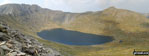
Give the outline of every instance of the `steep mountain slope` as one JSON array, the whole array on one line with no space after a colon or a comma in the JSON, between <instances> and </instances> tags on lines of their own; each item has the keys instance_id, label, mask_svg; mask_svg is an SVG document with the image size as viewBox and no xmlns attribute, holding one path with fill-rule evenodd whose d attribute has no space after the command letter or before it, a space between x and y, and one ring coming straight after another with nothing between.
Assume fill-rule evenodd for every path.
<instances>
[{"instance_id":1,"label":"steep mountain slope","mask_svg":"<svg viewBox=\"0 0 149 56\"><path fill-rule=\"evenodd\" d=\"M35 5L19 4L8 4L0 6L0 15L6 15L10 17L12 17L15 19L12 19L20 24L28 26L27 27L40 29L40 27L43 27L47 25L48 24L55 24L53 23L62 24L68 23L74 19L77 14L78 13L70 13L58 11L55 11L39 7L40 6Z\"/></svg>"},{"instance_id":2,"label":"steep mountain slope","mask_svg":"<svg viewBox=\"0 0 149 56\"><path fill-rule=\"evenodd\" d=\"M73 28L80 31L95 33L106 34L106 32L112 32L114 31L110 31L115 29L112 28L116 28L122 31L127 32L140 32L145 31L148 29L143 27L145 26L142 26L142 24L147 23L149 23L149 20L145 17L142 15L138 13L131 11L121 9L113 8L115 7L111 7L107 9L104 9L106 10L100 12L99 14L93 13L87 14L89 15L83 15L76 18L76 20L74 20L70 25L72 26L67 26Z\"/></svg>"},{"instance_id":3,"label":"steep mountain slope","mask_svg":"<svg viewBox=\"0 0 149 56\"><path fill-rule=\"evenodd\" d=\"M36 5L18 4L8 4L0 6L0 21L2 21L8 24L16 29L21 31L21 32L35 37L39 37L38 40L43 43L47 45L49 45L56 49L60 50L62 52L68 54L66 53L72 54L67 56L72 56L70 55L78 56L100 56L98 55L105 56L132 56L132 53L131 53L133 49L149 49L147 46L149 46L148 42L149 42L148 38L149 32L149 19L147 19L144 15L131 11L122 9L118 9L113 7L108 8L102 11L93 12L77 13L73 13L58 11L42 8ZM82 47L78 46L70 46L66 45L56 44L55 43L46 41L40 38L36 33L39 31L41 31L46 29L50 29L52 28L63 28L69 30L78 31L86 33L92 33L92 34L113 36L116 39L112 42L101 45L89 46ZM111 54L106 54L109 53Z\"/></svg>"},{"instance_id":4,"label":"steep mountain slope","mask_svg":"<svg viewBox=\"0 0 149 56\"><path fill-rule=\"evenodd\" d=\"M17 22L17 23L27 27L31 29L39 29L53 25L51 26L54 26L52 27L61 25L65 27L69 27L86 31L87 32L89 32L88 29L94 29L90 31L92 31L100 29L101 31L98 32L100 32L105 29L105 28L109 27L109 25L109 24L114 25L110 23L118 24L115 26L117 27L124 31L128 32L145 31L147 30L144 28L142 28L141 24L148 23L149 20L147 19L142 15L138 13L131 11L120 9L115 8L113 7L106 9L103 11L94 12L78 13L73 13L57 11L47 9L43 8L40 7L36 5L18 4L7 4L5 5L0 6L0 15L2 16L4 15L13 19L7 19L9 20ZM107 24L108 26L106 26ZM4 20L5 22L5 19Z\"/></svg>"},{"instance_id":5,"label":"steep mountain slope","mask_svg":"<svg viewBox=\"0 0 149 56\"><path fill-rule=\"evenodd\" d=\"M94 47L100 48L100 47L104 49L104 50L88 50L83 51L78 54L75 55L78 56L100 56L98 55L105 56L133 56L132 52L133 52L134 49L141 50L148 50L149 48L146 46L149 46L147 43L149 42L148 38L149 32L148 28L149 24L149 20L143 15L132 11L122 9L118 9L113 7L111 7L99 12L98 13L100 14L96 14L97 12L92 13L84 15L79 16L72 22L68 25L66 26L65 24L66 29L74 30L87 33L100 34L104 35L113 36L115 40L113 42L102 45L98 45ZM122 44L121 42L122 40Z\"/></svg>"},{"instance_id":6,"label":"steep mountain slope","mask_svg":"<svg viewBox=\"0 0 149 56\"><path fill-rule=\"evenodd\" d=\"M60 56L62 55L58 52L48 47L48 48L44 46L39 41L34 38L30 36L26 35L23 34L16 30L11 29L13 28L8 27L8 25L1 22L0 23L0 56Z\"/></svg>"}]
</instances>

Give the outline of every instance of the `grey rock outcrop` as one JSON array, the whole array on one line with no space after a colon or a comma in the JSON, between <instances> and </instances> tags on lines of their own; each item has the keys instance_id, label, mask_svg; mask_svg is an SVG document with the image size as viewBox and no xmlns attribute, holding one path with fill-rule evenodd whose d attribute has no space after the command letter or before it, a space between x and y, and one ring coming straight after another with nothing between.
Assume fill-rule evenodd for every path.
<instances>
[{"instance_id":1,"label":"grey rock outcrop","mask_svg":"<svg viewBox=\"0 0 149 56\"><path fill-rule=\"evenodd\" d=\"M4 24L0 22L0 56L62 56L60 53L55 50L54 50L51 48L44 47L44 45L39 42L37 42L39 41L30 36L26 35L23 34L16 30L10 29L7 24Z\"/></svg>"}]
</instances>

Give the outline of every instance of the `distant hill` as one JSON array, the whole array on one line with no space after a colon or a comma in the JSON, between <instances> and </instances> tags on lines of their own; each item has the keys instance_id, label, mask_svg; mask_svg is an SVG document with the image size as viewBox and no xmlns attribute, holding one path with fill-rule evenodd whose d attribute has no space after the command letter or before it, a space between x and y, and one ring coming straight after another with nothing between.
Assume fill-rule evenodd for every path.
<instances>
[{"instance_id":1,"label":"distant hill","mask_svg":"<svg viewBox=\"0 0 149 56\"><path fill-rule=\"evenodd\" d=\"M58 11L48 9L39 7L38 5L34 5L20 4L7 4L5 5L0 6L0 15L4 17L3 15L6 15L4 16L9 18L7 18L7 22L8 20L12 22L13 21L15 26L16 23L20 25L20 24L23 25L19 27L21 27L25 26L26 27L35 31L37 31L34 29L40 29L45 27L49 28L48 27L63 26L65 27L63 28L67 28L74 29L80 31L96 33L97 30L99 30L98 32L102 33L106 30L103 30L110 27L113 28L118 28L123 31L128 32L145 31L147 30L141 26L142 24L147 23L149 22L149 20L144 16L140 14L133 11L126 10L122 9L118 9L114 7L111 7L106 9L102 11L93 12L79 13L74 13ZM6 21L6 19L2 19L5 21ZM115 25L116 26L111 26L111 25ZM91 30L88 30L89 29Z\"/></svg>"},{"instance_id":2,"label":"distant hill","mask_svg":"<svg viewBox=\"0 0 149 56\"><path fill-rule=\"evenodd\" d=\"M90 29L91 31L95 31L100 29L100 31L104 31L105 28L109 27L109 25L113 25L116 24L118 25L114 25L124 31L132 32L135 31L145 31L145 29L142 29L141 24L148 22L148 20L142 15L138 13L131 11L122 9L118 9L114 7L111 7L106 9L102 11L93 12L79 13L74 13L58 11L48 9L39 7L38 5L34 5L20 4L8 4L0 6L0 15L2 16L4 15L10 18L9 20L14 21L14 25L17 21L17 23L30 28L39 29L45 27L49 26L47 25L52 25L52 27L60 25L66 26L71 28L72 29L77 29L82 31L91 32L87 29Z\"/></svg>"},{"instance_id":3,"label":"distant hill","mask_svg":"<svg viewBox=\"0 0 149 56\"><path fill-rule=\"evenodd\" d=\"M139 32L146 31L146 30L142 25L142 24L147 23L149 22L148 18L147 20L146 17L138 13L131 11L122 9L118 9L113 7L109 7L111 8L108 8L104 10L99 13L96 12L80 16L75 19L77 20L75 20L71 23L71 27L76 29L80 31L86 32L97 33L101 33L99 34L104 33L102 34L109 33L117 30L115 28L119 29L119 31L121 30L125 32Z\"/></svg>"},{"instance_id":4,"label":"distant hill","mask_svg":"<svg viewBox=\"0 0 149 56\"><path fill-rule=\"evenodd\" d=\"M133 11L112 7L108 8L102 11L91 12L79 13L64 12L60 11L52 10L44 8L41 8L41 7L37 5L17 4L6 4L0 6L0 21L1 21L7 24L25 34L30 35L34 37L38 37L36 39L45 44L59 50L61 52L65 54L69 53L75 56L88 56L86 55L95 56L100 56L98 55L105 56L119 56L123 54L125 55L123 56L132 56L132 53L129 53L135 48L141 49L139 48L149 49L147 46L149 46L148 44L149 40L148 41L149 29L149 19L142 14ZM61 28L69 30L77 31L85 33L90 33L99 35L112 36L113 36L115 40L112 42L101 45L101 47L97 45L98 46L82 46L84 47L74 46L62 45L51 42L46 41L37 36L37 32L48 29L52 29L55 28ZM109 52L110 54L105 54ZM68 55L66 56L70 56L72 55ZM122 43L119 42L123 41L122 42Z\"/></svg>"}]
</instances>

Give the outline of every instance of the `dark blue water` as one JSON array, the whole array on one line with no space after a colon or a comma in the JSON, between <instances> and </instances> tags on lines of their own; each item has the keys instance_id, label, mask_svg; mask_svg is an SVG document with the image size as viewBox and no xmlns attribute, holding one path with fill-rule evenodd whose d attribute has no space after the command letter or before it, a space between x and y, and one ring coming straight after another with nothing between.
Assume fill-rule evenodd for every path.
<instances>
[{"instance_id":1,"label":"dark blue water","mask_svg":"<svg viewBox=\"0 0 149 56\"><path fill-rule=\"evenodd\" d=\"M114 39L112 37L108 36L98 35L85 33L74 31L67 30L59 28L55 29L49 30L44 30L40 32L36 33L38 34L38 36L42 37L42 38L47 40L61 43L69 45L92 45L103 44L109 42L110 42Z\"/></svg>"}]
</instances>

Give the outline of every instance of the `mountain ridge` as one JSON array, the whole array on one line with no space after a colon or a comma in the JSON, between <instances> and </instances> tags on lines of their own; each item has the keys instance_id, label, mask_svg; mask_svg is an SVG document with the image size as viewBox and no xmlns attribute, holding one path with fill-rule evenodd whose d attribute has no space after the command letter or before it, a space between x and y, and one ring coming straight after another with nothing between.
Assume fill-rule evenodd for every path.
<instances>
[{"instance_id":1,"label":"mountain ridge","mask_svg":"<svg viewBox=\"0 0 149 56\"><path fill-rule=\"evenodd\" d=\"M27 14L26 12L22 12L21 10L23 10L25 9L17 9L7 12L9 11L4 12L2 9L0 5L0 13L3 12L7 13L6 14L0 14L0 21L2 21L4 22L25 34L33 36L41 42L58 50L67 56L72 56L70 55L79 56L97 56L101 55L106 56L124 56L132 56L132 50L137 49L149 49L147 46L148 46L149 39L148 41L149 29L149 19L148 19L143 15L139 13L133 11L122 9L111 7L106 9L102 11L95 12L77 13L67 13L60 11L53 11L48 9L40 8L40 9L36 11L37 10L30 5L24 10L26 11L27 9ZM51 29L55 29L53 28L64 28L62 29L77 31L85 33L90 33L98 35L112 36L115 40L109 43L103 44L104 45L86 46L71 46L58 44L48 41L41 39L38 35L37 37L37 32L39 32L43 30ZM3 8L5 9L5 10L9 10L5 4ZM13 12L11 11L16 11L11 14L7 14L10 12ZM108 53L113 53L111 54L106 54ZM12 8L9 6L8 6L8 7ZM21 4L16 4L19 5ZM21 8L23 7L22 5Z\"/></svg>"},{"instance_id":2,"label":"mountain ridge","mask_svg":"<svg viewBox=\"0 0 149 56\"><path fill-rule=\"evenodd\" d=\"M92 13L94 12L81 13L83 14L77 13L72 13L68 12L56 11L48 9L42 8L37 5L33 5L21 4L8 4L0 6L0 13L1 15L5 15L10 16L15 18L14 20L20 23L20 24L25 23L23 24L31 27L29 28L41 28L38 26L44 27L45 24L46 27L46 24L54 24L52 23L57 24L61 24L59 25L63 24L67 24L73 21L74 19L75 18L81 15L83 15ZM39 23L42 22L44 22L44 25L43 23Z\"/></svg>"},{"instance_id":3,"label":"mountain ridge","mask_svg":"<svg viewBox=\"0 0 149 56\"><path fill-rule=\"evenodd\" d=\"M0 56L56 56L60 55L58 56L64 56L60 54L60 53L53 49L45 46L36 39L31 36L26 35L18 31L13 29L6 24L2 22L0 22Z\"/></svg>"},{"instance_id":4,"label":"mountain ridge","mask_svg":"<svg viewBox=\"0 0 149 56\"><path fill-rule=\"evenodd\" d=\"M132 32L137 30L142 31L146 31L144 30L146 29L142 30L139 25L149 21L149 20L146 19L142 14L136 13L137 12L121 9L119 9L114 7L110 7L102 11L94 12L78 13L74 13L58 11L54 11L49 9L42 8L37 5L18 4L8 4L0 6L0 13L1 15L5 15L9 16L13 18L15 18L16 19L12 19L17 22L19 23L17 24L21 24L30 28L39 29L44 28L45 26L45 28L50 25L57 26L64 26L71 27L73 26L70 26L78 23L74 23L80 21L81 24L78 24L79 25L83 25L86 27L88 26L85 26L86 25L93 24L91 23L90 22L90 21L97 22L93 20L97 20L98 22L96 23L100 23L100 21L111 21L119 23L121 23L117 26L120 28L125 31L127 31ZM81 21L83 22L83 20L91 20L87 22L89 23L89 24L82 23L81 22ZM80 28L84 26L80 26L79 26L77 27ZM76 28L76 27L72 27L74 28ZM130 28L131 30L131 31L129 30ZM95 23L94 25L96 25ZM104 25L103 23L102 25ZM101 28L103 28L102 26ZM124 28L125 26L125 30ZM88 19L89 18L91 19ZM139 27L136 27L137 26Z\"/></svg>"},{"instance_id":5,"label":"mountain ridge","mask_svg":"<svg viewBox=\"0 0 149 56\"><path fill-rule=\"evenodd\" d=\"M111 7L106 9L102 11L94 12L78 13L68 13L60 11L55 11L39 7L38 5L34 5L20 4L8 4L0 6L0 14L5 15L10 15L15 18L17 18L13 20L15 20L21 24L23 23L24 24L28 26L30 26L30 28L41 28L46 26L50 24L67 25L67 26L69 25L79 18L83 18L85 21L86 17L91 18L95 18L99 20L100 20L100 16L103 17L112 17L108 19L101 19L104 20L113 20L119 22L119 23L124 22L126 24L128 23L124 21L130 20L129 21L135 21L134 24L135 24L137 20L139 22L144 21L144 22L149 20L144 19L145 17L138 13L131 11L122 9L118 9L114 7ZM11 12L13 14L8 14ZM127 18L125 17L130 17L128 18ZM128 19L130 18L131 18L132 19ZM129 22L131 23L133 22ZM119 19L120 18L122 19Z\"/></svg>"}]
</instances>

